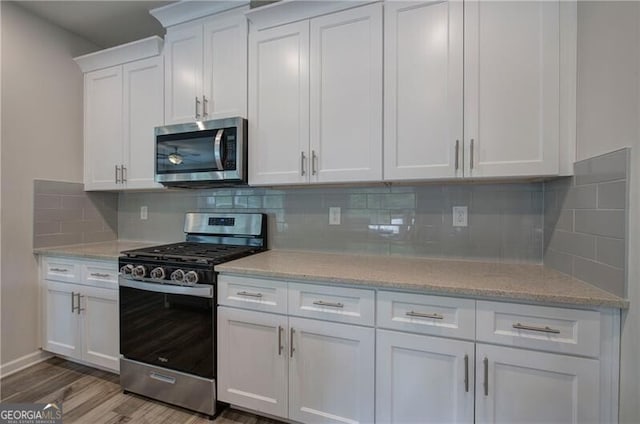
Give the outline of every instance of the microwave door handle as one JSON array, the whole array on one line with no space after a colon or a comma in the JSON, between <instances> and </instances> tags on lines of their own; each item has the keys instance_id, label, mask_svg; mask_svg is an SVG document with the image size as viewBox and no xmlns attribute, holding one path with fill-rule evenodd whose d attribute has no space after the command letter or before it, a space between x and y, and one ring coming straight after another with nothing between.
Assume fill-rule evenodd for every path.
<instances>
[{"instance_id":1,"label":"microwave door handle","mask_svg":"<svg viewBox=\"0 0 640 424\"><path fill-rule=\"evenodd\" d=\"M217 168L219 171L223 171L222 159L221 144L224 129L219 129L216 134L214 142L214 157L216 162Z\"/></svg>"}]
</instances>

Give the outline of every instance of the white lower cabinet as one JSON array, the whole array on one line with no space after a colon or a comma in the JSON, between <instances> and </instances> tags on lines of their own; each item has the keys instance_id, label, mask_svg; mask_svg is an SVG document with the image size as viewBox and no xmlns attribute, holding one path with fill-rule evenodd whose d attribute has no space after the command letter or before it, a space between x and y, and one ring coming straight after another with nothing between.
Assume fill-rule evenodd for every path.
<instances>
[{"instance_id":1,"label":"white lower cabinet","mask_svg":"<svg viewBox=\"0 0 640 424\"><path fill-rule=\"evenodd\" d=\"M118 289L107 289L75 284L52 281L45 281L44 295L45 301L45 337L43 349L115 371L119 371L119 342L118 309Z\"/></svg>"},{"instance_id":2,"label":"white lower cabinet","mask_svg":"<svg viewBox=\"0 0 640 424\"><path fill-rule=\"evenodd\" d=\"M476 423L600 423L599 400L599 360L589 359L549 353L494 346L478 343L476 349Z\"/></svg>"},{"instance_id":3,"label":"white lower cabinet","mask_svg":"<svg viewBox=\"0 0 640 424\"><path fill-rule=\"evenodd\" d=\"M474 343L470 342L377 329L376 334L376 419L377 423L473 423L474 417Z\"/></svg>"},{"instance_id":4,"label":"white lower cabinet","mask_svg":"<svg viewBox=\"0 0 640 424\"><path fill-rule=\"evenodd\" d=\"M43 303L43 349L90 365L94 365L117 372L119 371L119 304L117 280L117 264L113 262L92 262L68 258L44 257L41 262Z\"/></svg>"}]
</instances>

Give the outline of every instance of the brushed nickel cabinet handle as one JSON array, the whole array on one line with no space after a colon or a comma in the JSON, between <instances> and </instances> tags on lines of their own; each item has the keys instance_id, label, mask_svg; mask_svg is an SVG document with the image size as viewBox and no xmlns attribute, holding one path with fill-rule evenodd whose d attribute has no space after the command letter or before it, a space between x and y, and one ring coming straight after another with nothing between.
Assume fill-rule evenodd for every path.
<instances>
[{"instance_id":1,"label":"brushed nickel cabinet handle","mask_svg":"<svg viewBox=\"0 0 640 424\"><path fill-rule=\"evenodd\" d=\"M547 326L543 327L537 327L519 323L515 323L511 326L515 329L516 329L539 332L555 334L560 334L560 330L554 329Z\"/></svg>"},{"instance_id":2,"label":"brushed nickel cabinet handle","mask_svg":"<svg viewBox=\"0 0 640 424\"><path fill-rule=\"evenodd\" d=\"M203 117L208 117L208 113L207 108L208 100L204 94L203 97Z\"/></svg>"},{"instance_id":3,"label":"brushed nickel cabinet handle","mask_svg":"<svg viewBox=\"0 0 640 424\"><path fill-rule=\"evenodd\" d=\"M106 278L110 276L110 274L96 273L91 273L90 275L94 277L101 278Z\"/></svg>"},{"instance_id":4,"label":"brushed nickel cabinet handle","mask_svg":"<svg viewBox=\"0 0 640 424\"><path fill-rule=\"evenodd\" d=\"M312 156L311 163L312 171L312 175L316 175L317 173L316 168L317 156L315 150L312 150Z\"/></svg>"},{"instance_id":5,"label":"brushed nickel cabinet handle","mask_svg":"<svg viewBox=\"0 0 640 424\"><path fill-rule=\"evenodd\" d=\"M443 320L445 316L435 313L423 313L412 311L408 311L410 312L406 312L406 315L410 317L430 318L431 319Z\"/></svg>"},{"instance_id":6,"label":"brushed nickel cabinet handle","mask_svg":"<svg viewBox=\"0 0 640 424\"><path fill-rule=\"evenodd\" d=\"M123 165L121 165L121 183L125 183L127 180L127 168Z\"/></svg>"},{"instance_id":7,"label":"brushed nickel cabinet handle","mask_svg":"<svg viewBox=\"0 0 640 424\"><path fill-rule=\"evenodd\" d=\"M293 355L294 351L295 351L293 339L294 339L294 335L295 331L293 327L290 330L290 356L292 359Z\"/></svg>"},{"instance_id":8,"label":"brushed nickel cabinet handle","mask_svg":"<svg viewBox=\"0 0 640 424\"><path fill-rule=\"evenodd\" d=\"M195 118L198 119L200 118L199 107L200 101L198 97L196 95L195 100Z\"/></svg>"},{"instance_id":9,"label":"brushed nickel cabinet handle","mask_svg":"<svg viewBox=\"0 0 640 424\"><path fill-rule=\"evenodd\" d=\"M282 354L283 347L282 342L282 334L283 330L282 326L278 326L278 355L281 356Z\"/></svg>"},{"instance_id":10,"label":"brushed nickel cabinet handle","mask_svg":"<svg viewBox=\"0 0 640 424\"><path fill-rule=\"evenodd\" d=\"M473 169L474 167L474 141L473 137L470 141L470 169Z\"/></svg>"},{"instance_id":11,"label":"brushed nickel cabinet handle","mask_svg":"<svg viewBox=\"0 0 640 424\"><path fill-rule=\"evenodd\" d=\"M484 365L484 384L483 382L484 390L484 395L487 396L489 395L489 379L488 362L489 362L487 357L485 357L483 361Z\"/></svg>"},{"instance_id":12,"label":"brushed nickel cabinet handle","mask_svg":"<svg viewBox=\"0 0 640 424\"><path fill-rule=\"evenodd\" d=\"M72 315L75 311L75 292L72 291L71 294L71 309Z\"/></svg>"},{"instance_id":13,"label":"brushed nickel cabinet handle","mask_svg":"<svg viewBox=\"0 0 640 424\"><path fill-rule=\"evenodd\" d=\"M464 381L465 387L465 392L469 393L469 357L466 353L464 357L465 377Z\"/></svg>"},{"instance_id":14,"label":"brushed nickel cabinet handle","mask_svg":"<svg viewBox=\"0 0 640 424\"><path fill-rule=\"evenodd\" d=\"M301 152L301 176L305 176L306 174L305 166L306 158L305 153L303 152Z\"/></svg>"},{"instance_id":15,"label":"brushed nickel cabinet handle","mask_svg":"<svg viewBox=\"0 0 640 424\"><path fill-rule=\"evenodd\" d=\"M455 147L455 170L457 171L459 168L459 140L456 140Z\"/></svg>"},{"instance_id":16,"label":"brushed nickel cabinet handle","mask_svg":"<svg viewBox=\"0 0 640 424\"><path fill-rule=\"evenodd\" d=\"M249 297L262 298L264 294L260 293L255 293L244 291L239 291L241 292L237 292L237 295Z\"/></svg>"},{"instance_id":17,"label":"brushed nickel cabinet handle","mask_svg":"<svg viewBox=\"0 0 640 424\"><path fill-rule=\"evenodd\" d=\"M68 269L58 268L51 268L50 271L57 272L68 272Z\"/></svg>"},{"instance_id":18,"label":"brushed nickel cabinet handle","mask_svg":"<svg viewBox=\"0 0 640 424\"><path fill-rule=\"evenodd\" d=\"M79 316L81 312L81 311L85 311L85 308L81 308L81 298L83 298L86 296L81 295L79 292L77 293L76 294L78 298L77 312Z\"/></svg>"},{"instance_id":19,"label":"brushed nickel cabinet handle","mask_svg":"<svg viewBox=\"0 0 640 424\"><path fill-rule=\"evenodd\" d=\"M321 300L317 301L314 301L313 303L314 305L323 306L334 307L339 308L343 308L344 306L344 304L340 303L326 302Z\"/></svg>"},{"instance_id":20,"label":"brushed nickel cabinet handle","mask_svg":"<svg viewBox=\"0 0 640 424\"><path fill-rule=\"evenodd\" d=\"M119 180L119 173L118 175L119 170L119 166L117 165L115 165L115 182L117 185L120 181Z\"/></svg>"}]
</instances>

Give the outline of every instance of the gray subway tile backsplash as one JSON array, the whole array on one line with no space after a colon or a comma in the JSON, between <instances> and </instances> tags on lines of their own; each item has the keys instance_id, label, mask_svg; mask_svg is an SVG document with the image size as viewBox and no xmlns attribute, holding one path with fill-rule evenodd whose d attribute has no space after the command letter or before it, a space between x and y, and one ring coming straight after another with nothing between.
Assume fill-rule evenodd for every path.
<instances>
[{"instance_id":1,"label":"gray subway tile backsplash","mask_svg":"<svg viewBox=\"0 0 640 424\"><path fill-rule=\"evenodd\" d=\"M575 163L575 176L570 178L561 178L544 184L544 261L545 265L593 284L616 295L625 296L626 287L625 283L627 262L627 220L629 148L616 151Z\"/></svg>"},{"instance_id":2,"label":"gray subway tile backsplash","mask_svg":"<svg viewBox=\"0 0 640 424\"><path fill-rule=\"evenodd\" d=\"M116 194L103 192L85 192L83 184L78 183L38 180L34 180L34 223L33 244L34 248L113 240L117 238L118 199Z\"/></svg>"}]
</instances>

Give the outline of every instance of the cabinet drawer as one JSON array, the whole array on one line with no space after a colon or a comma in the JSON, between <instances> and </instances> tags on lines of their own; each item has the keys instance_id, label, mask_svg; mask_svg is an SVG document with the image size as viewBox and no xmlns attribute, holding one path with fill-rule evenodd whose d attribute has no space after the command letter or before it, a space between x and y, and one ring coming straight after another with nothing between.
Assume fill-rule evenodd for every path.
<instances>
[{"instance_id":1,"label":"cabinet drawer","mask_svg":"<svg viewBox=\"0 0 640 424\"><path fill-rule=\"evenodd\" d=\"M83 265L83 284L85 284L100 287L113 288L117 288L118 282L118 272L117 263L91 263Z\"/></svg>"},{"instance_id":2,"label":"cabinet drawer","mask_svg":"<svg viewBox=\"0 0 640 424\"><path fill-rule=\"evenodd\" d=\"M81 272L79 263L60 258L50 257L45 257L43 265L43 272L45 280L68 282L73 282L71 283L79 282L81 278Z\"/></svg>"},{"instance_id":3,"label":"cabinet drawer","mask_svg":"<svg viewBox=\"0 0 640 424\"><path fill-rule=\"evenodd\" d=\"M380 291L378 295L378 327L413 332L473 340L475 336L475 301L470 299L463 299L417 294Z\"/></svg>"},{"instance_id":4,"label":"cabinet drawer","mask_svg":"<svg viewBox=\"0 0 640 424\"><path fill-rule=\"evenodd\" d=\"M357 289L310 284L289 283L289 314L291 315L363 325L373 326L375 321L375 294L374 290Z\"/></svg>"},{"instance_id":5,"label":"cabinet drawer","mask_svg":"<svg viewBox=\"0 0 640 424\"><path fill-rule=\"evenodd\" d=\"M218 302L220 305L233 306L268 312L280 313L287 314L287 283L281 281L248 277L225 275L220 275L218 279Z\"/></svg>"},{"instance_id":6,"label":"cabinet drawer","mask_svg":"<svg viewBox=\"0 0 640 424\"><path fill-rule=\"evenodd\" d=\"M491 343L594 357L598 357L600 353L599 343L600 335L600 312L592 311L484 301L477 301L477 340Z\"/></svg>"}]
</instances>

